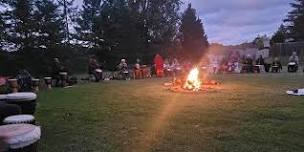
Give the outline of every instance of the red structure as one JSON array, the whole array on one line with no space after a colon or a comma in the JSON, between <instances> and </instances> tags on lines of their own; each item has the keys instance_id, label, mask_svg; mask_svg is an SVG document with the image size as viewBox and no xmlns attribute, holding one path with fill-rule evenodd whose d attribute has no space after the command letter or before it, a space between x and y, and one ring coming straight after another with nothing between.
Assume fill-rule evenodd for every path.
<instances>
[{"instance_id":1,"label":"red structure","mask_svg":"<svg viewBox=\"0 0 304 152\"><path fill-rule=\"evenodd\" d=\"M164 61L162 57L163 56L161 56L158 54L157 54L154 59L155 69L157 77L163 77L164 75Z\"/></svg>"}]
</instances>

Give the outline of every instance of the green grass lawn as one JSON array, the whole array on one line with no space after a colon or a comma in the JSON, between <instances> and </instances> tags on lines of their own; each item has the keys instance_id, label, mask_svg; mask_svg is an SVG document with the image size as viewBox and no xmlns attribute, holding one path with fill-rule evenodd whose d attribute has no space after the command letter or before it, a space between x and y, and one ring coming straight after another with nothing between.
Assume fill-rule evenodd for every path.
<instances>
[{"instance_id":1,"label":"green grass lawn","mask_svg":"<svg viewBox=\"0 0 304 152\"><path fill-rule=\"evenodd\" d=\"M39 95L39 104L36 119L42 127L42 137L39 148L40 152L103 152L212 152L304 152L304 97L294 97L285 95L285 90L304 87L304 74L266 74L264 75L221 75L212 77L222 83L220 90L199 94L181 94L170 92L163 87L163 83L169 80L163 79L157 79L133 81L112 81L95 84L82 84L70 89L54 89L50 91L42 91Z\"/></svg>"}]
</instances>

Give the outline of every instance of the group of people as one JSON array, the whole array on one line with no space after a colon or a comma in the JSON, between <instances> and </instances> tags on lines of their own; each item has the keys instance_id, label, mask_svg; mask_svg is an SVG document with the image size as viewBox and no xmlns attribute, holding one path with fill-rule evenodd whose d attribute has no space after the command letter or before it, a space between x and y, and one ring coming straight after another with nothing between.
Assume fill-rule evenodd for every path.
<instances>
[{"instance_id":1,"label":"group of people","mask_svg":"<svg viewBox=\"0 0 304 152\"><path fill-rule=\"evenodd\" d=\"M273 63L267 63L261 54L255 61L249 54L245 58L236 60L232 60L232 61L226 58L225 58L221 61L219 65L215 63L214 66L220 74L221 73L233 72L240 73L253 73L268 72L277 73L282 71L283 67L281 60L277 57L276 56L272 62ZM291 56L289 58L287 66L288 68L288 72L296 72L298 71L299 63L299 58L296 52L293 52Z\"/></svg>"},{"instance_id":2,"label":"group of people","mask_svg":"<svg viewBox=\"0 0 304 152\"><path fill-rule=\"evenodd\" d=\"M160 55L156 54L154 58L153 63L151 66L141 64L141 60L137 59L133 65L129 66L126 59L121 59L119 64L116 66L118 75L108 78L104 75L103 67L94 56L89 57L88 62L88 69L89 79L93 81L98 82L104 79L116 79L129 80L132 78L137 79L148 78L155 74L158 77L165 77L178 75L184 71L189 71L194 65L189 61L185 61L181 62L176 58L164 58ZM262 55L255 60L249 55L241 60L237 55L232 55L227 58L223 58L219 63L219 59L211 59L207 61L201 62L198 66L204 69L209 68L212 73L227 73L231 72L242 73L249 73L272 72L276 73L282 71L282 63L278 57L274 58L273 63L266 63ZM49 76L52 78L52 82L53 86L63 86L72 85L78 82L77 81L76 77L71 77L68 69L58 58L54 58L50 67L50 72ZM27 70L21 69L18 73L16 77L21 90L26 91L31 89L32 76ZM288 61L288 72L297 72L299 68L299 58L296 52L293 52Z\"/></svg>"},{"instance_id":3,"label":"group of people","mask_svg":"<svg viewBox=\"0 0 304 152\"><path fill-rule=\"evenodd\" d=\"M184 60L186 61L181 62L176 58L170 58L164 59L159 55L157 54L154 59L154 67L156 72L155 73L157 77L166 77L180 75L181 73L190 71L191 67L192 69L194 65L189 61Z\"/></svg>"},{"instance_id":4,"label":"group of people","mask_svg":"<svg viewBox=\"0 0 304 152\"><path fill-rule=\"evenodd\" d=\"M281 62L279 58L277 57L276 56L271 64L266 63L263 57L261 56L256 60L255 64L253 64L253 60L250 58L246 58L243 68L244 71L242 72L256 72L258 73L262 71L260 70L264 70L266 72L271 72L276 73L282 71L283 67ZM297 72L299 68L299 58L296 52L293 52L291 56L289 58L287 66L288 72Z\"/></svg>"},{"instance_id":5,"label":"group of people","mask_svg":"<svg viewBox=\"0 0 304 152\"><path fill-rule=\"evenodd\" d=\"M117 66L117 70L119 74L118 79L130 80L131 78L138 79L145 78L149 78L153 76L151 75L155 75L157 77L174 76L172 75L179 74L184 69L190 69L192 65L191 66L190 62L186 62L182 64L179 62L177 58L169 59L164 59L161 55L157 54L156 54L153 60L153 64L149 66L150 65L147 65L141 64L141 60L137 59L135 64L129 66L126 59L121 59L120 63Z\"/></svg>"}]
</instances>

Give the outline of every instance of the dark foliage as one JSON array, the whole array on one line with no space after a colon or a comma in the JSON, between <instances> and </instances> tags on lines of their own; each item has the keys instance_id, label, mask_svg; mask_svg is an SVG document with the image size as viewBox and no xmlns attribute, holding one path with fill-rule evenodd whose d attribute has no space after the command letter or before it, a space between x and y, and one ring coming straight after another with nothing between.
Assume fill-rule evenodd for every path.
<instances>
[{"instance_id":1,"label":"dark foliage","mask_svg":"<svg viewBox=\"0 0 304 152\"><path fill-rule=\"evenodd\" d=\"M281 25L276 33L272 36L271 40L271 44L280 43L284 43L287 38L286 28L283 26L285 25Z\"/></svg>"},{"instance_id":2,"label":"dark foliage","mask_svg":"<svg viewBox=\"0 0 304 152\"><path fill-rule=\"evenodd\" d=\"M15 75L18 69L26 69L35 76L47 75L50 63L54 57L58 57L69 66L70 71L81 72L85 72L87 57L92 54L97 56L101 63L104 63L108 69L114 69L119 62L121 58L126 58L129 63L133 63L138 57L145 63L150 63L156 53L168 54L169 48L174 48L176 36L178 32L179 17L178 12L181 4L181 0L139 0L135 1L131 0L124 1L118 0L84 0L81 8L77 11L73 4L74 0L1 0L0 4L4 8L9 8L2 11L0 15L0 48L0 75Z\"/></svg>"},{"instance_id":3,"label":"dark foliage","mask_svg":"<svg viewBox=\"0 0 304 152\"><path fill-rule=\"evenodd\" d=\"M292 6L293 10L288 13L287 19L284 20L287 26L288 34L288 38L292 39L294 41L304 41L304 0L294 0L294 2L290 4Z\"/></svg>"}]
</instances>

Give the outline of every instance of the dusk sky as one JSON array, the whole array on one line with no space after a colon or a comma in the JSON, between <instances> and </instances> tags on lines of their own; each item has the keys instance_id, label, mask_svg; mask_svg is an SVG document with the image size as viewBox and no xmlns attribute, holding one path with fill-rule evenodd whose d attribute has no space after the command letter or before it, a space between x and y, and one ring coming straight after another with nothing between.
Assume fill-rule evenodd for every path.
<instances>
[{"instance_id":1,"label":"dusk sky","mask_svg":"<svg viewBox=\"0 0 304 152\"><path fill-rule=\"evenodd\" d=\"M275 32L286 16L288 12L291 8L289 4L294 0L183 0L186 6L190 1L192 5L197 11L204 24L204 26L210 42L217 42L225 44L238 44L244 42L253 40L258 34L262 35L263 34L271 35ZM77 4L81 4L83 0L76 0Z\"/></svg>"}]
</instances>

